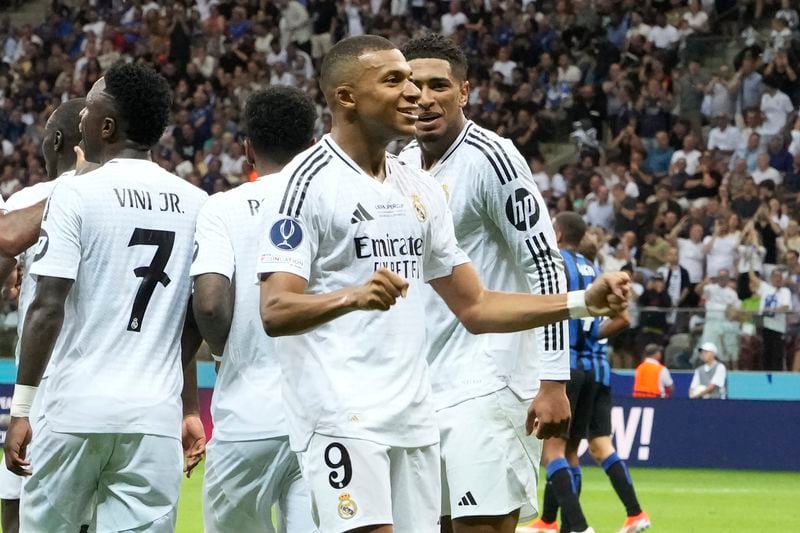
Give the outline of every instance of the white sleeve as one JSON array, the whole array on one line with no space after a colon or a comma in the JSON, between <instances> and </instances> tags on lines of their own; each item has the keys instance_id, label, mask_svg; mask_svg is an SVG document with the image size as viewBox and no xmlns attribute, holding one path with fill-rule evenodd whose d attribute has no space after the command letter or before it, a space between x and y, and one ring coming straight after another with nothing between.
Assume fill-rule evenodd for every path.
<instances>
[{"instance_id":1,"label":"white sleeve","mask_svg":"<svg viewBox=\"0 0 800 533\"><path fill-rule=\"evenodd\" d=\"M700 386L699 371L699 369L696 369L693 374L693 376L690 385L690 391Z\"/></svg>"},{"instance_id":2,"label":"white sleeve","mask_svg":"<svg viewBox=\"0 0 800 533\"><path fill-rule=\"evenodd\" d=\"M726 379L727 371L724 365L718 364L716 369L709 383L716 385L720 389L725 387L725 383Z\"/></svg>"},{"instance_id":3,"label":"white sleeve","mask_svg":"<svg viewBox=\"0 0 800 533\"><path fill-rule=\"evenodd\" d=\"M62 182L55 187L45 207L39 240L33 264L30 271L32 275L55 277L75 280L78 272L81 256L81 236L83 220L81 212L82 204L79 193L67 182Z\"/></svg>"},{"instance_id":4,"label":"white sleeve","mask_svg":"<svg viewBox=\"0 0 800 533\"><path fill-rule=\"evenodd\" d=\"M673 384L673 380L669 371L665 366L661 371L659 378L659 383L664 387L671 387Z\"/></svg>"},{"instance_id":5,"label":"white sleeve","mask_svg":"<svg viewBox=\"0 0 800 533\"><path fill-rule=\"evenodd\" d=\"M268 182L270 189L266 191L260 210L260 223L262 238L259 247L256 272L258 275L277 272L285 272L297 275L310 281L312 264L316 256L319 243L319 223L313 219L320 215L314 211L319 208L317 198L312 186L307 192L302 210L294 216L289 215L290 207L281 205L284 191L277 181ZM280 183L286 184L282 179Z\"/></svg>"},{"instance_id":6,"label":"white sleeve","mask_svg":"<svg viewBox=\"0 0 800 533\"><path fill-rule=\"evenodd\" d=\"M6 210L6 204L1 194L0 196L0 213L4 213Z\"/></svg>"},{"instance_id":7,"label":"white sleeve","mask_svg":"<svg viewBox=\"0 0 800 533\"><path fill-rule=\"evenodd\" d=\"M200 210L196 223L194 251L194 256L190 271L191 277L209 273L221 274L232 281L235 269L235 261L232 243L225 217L225 209L226 205L224 193L219 193L210 197Z\"/></svg>"},{"instance_id":8,"label":"white sleeve","mask_svg":"<svg viewBox=\"0 0 800 533\"><path fill-rule=\"evenodd\" d=\"M534 182L529 168L521 154L508 142L498 157L498 164L494 167L484 165L484 171L478 174L479 184L486 216L501 233L514 258L515 265L525 273L529 293L541 295L567 293L567 285L563 259L556 242L556 238L547 206ZM548 380L569 380L570 359L569 355L568 320L538 328L534 332L539 350L541 367L540 378Z\"/></svg>"},{"instance_id":9,"label":"white sleeve","mask_svg":"<svg viewBox=\"0 0 800 533\"><path fill-rule=\"evenodd\" d=\"M430 197L431 218L428 225L429 238L427 239L430 244L425 251L423 269L425 282L450 275L454 267L470 262L466 254L461 250L456 239L453 221L453 216L449 208L444 192L438 187L432 187L432 193Z\"/></svg>"},{"instance_id":10,"label":"white sleeve","mask_svg":"<svg viewBox=\"0 0 800 533\"><path fill-rule=\"evenodd\" d=\"M792 299L790 289L783 287L777 291L777 303L778 307L788 307L791 311L792 303Z\"/></svg>"}]
</instances>

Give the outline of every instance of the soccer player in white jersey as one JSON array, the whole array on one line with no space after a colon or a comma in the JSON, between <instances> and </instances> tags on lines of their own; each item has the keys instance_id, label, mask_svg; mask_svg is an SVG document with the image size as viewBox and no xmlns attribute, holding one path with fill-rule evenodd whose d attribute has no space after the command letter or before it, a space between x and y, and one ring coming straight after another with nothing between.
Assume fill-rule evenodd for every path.
<instances>
[{"instance_id":1,"label":"soccer player in white jersey","mask_svg":"<svg viewBox=\"0 0 800 533\"><path fill-rule=\"evenodd\" d=\"M456 241L451 217L442 188L428 175L385 153L388 141L413 135L420 92L412 83L410 67L393 43L378 36L359 36L338 42L322 61L321 86L333 116L333 131L266 183L258 271L261 276L261 314L266 332L279 338L276 347L283 378L283 395L292 448L300 453L300 464L310 489L315 521L324 533L351 531L367 532L430 533L439 531L440 503L439 438L424 355L426 348L426 311L423 300L423 281L429 281L467 328L474 333L516 331L561 321L572 314L616 312L625 307L620 298L629 292L627 275L610 275L584 293L545 295L501 293L485 290ZM564 411L544 414L542 423L558 433L566 431L569 419L568 405Z\"/></svg>"},{"instance_id":2,"label":"soccer player in white jersey","mask_svg":"<svg viewBox=\"0 0 800 533\"><path fill-rule=\"evenodd\" d=\"M79 128L80 113L85 103L84 98L74 98L60 105L51 115L46 123L42 147L46 170L49 180L23 189L10 197L6 207L9 212L17 211L37 204L46 200L58 180L75 174L76 158L75 148L81 140ZM3 466L0 470L0 497L2 501L2 532L16 532L19 528L19 501L24 477L15 475ZM35 283L28 273L36 253L36 246L31 246L19 256L22 275L18 305L18 335L22 335L25 314L34 295ZM0 257L0 283L5 279L4 273L17 268L17 259ZM18 364L20 345L17 344L15 356ZM31 420L35 423L36 415L35 410L31 415ZM37 231L41 223L36 223Z\"/></svg>"},{"instance_id":3,"label":"soccer player in white jersey","mask_svg":"<svg viewBox=\"0 0 800 533\"><path fill-rule=\"evenodd\" d=\"M88 508L95 512L98 531L145 531L158 533L174 531L181 473L181 432L182 334L190 292L189 274L196 216L207 195L149 160L149 151L162 134L169 118L170 88L164 79L145 65L116 63L89 91L80 124L87 159L103 165L92 173L61 180L51 192L42 222L42 235L30 274L36 277L36 292L24 321L19 368L5 448L7 465L15 474L30 476L22 490L20 531L77 532ZM31 443L30 407L49 359L51 367L35 435ZM51 358L59 334L63 336Z\"/></svg>"},{"instance_id":4,"label":"soccer player in white jersey","mask_svg":"<svg viewBox=\"0 0 800 533\"><path fill-rule=\"evenodd\" d=\"M524 431L529 404L532 414L570 411L565 386L570 376L568 330L565 321L514 334L481 336L472 335L431 288L425 293L429 342L427 353L434 400L441 434L443 531L513 533L519 520L533 519L537 512L537 482L542 441ZM466 119L462 111L468 100L467 61L460 49L442 35L431 34L409 41L402 50L412 69L414 82L421 92L415 140L404 149L399 158L415 168L427 169L447 193L459 246L467 253L483 282L492 289L537 294L555 294L567 291L562 260L547 207L533 179L527 163L512 142Z\"/></svg>"},{"instance_id":5,"label":"soccer player in white jersey","mask_svg":"<svg viewBox=\"0 0 800 533\"><path fill-rule=\"evenodd\" d=\"M256 181L210 197L198 215L196 234L196 254L191 270L194 281L193 305L198 326L213 352L222 355L211 408L215 436L208 446L203 489L203 508L206 533L266 533L275 531L272 524L272 507L277 504L279 531L291 533L310 533L314 530L306 486L302 479L296 455L290 450L280 391L281 377L273 342L263 331L259 316L259 290L254 281L258 245L262 231L258 220L259 207L264 195L264 184L297 154L312 144L316 114L314 104L304 92L292 87L274 86L248 97L243 118L248 136L245 142L246 155L261 177Z\"/></svg>"}]
</instances>

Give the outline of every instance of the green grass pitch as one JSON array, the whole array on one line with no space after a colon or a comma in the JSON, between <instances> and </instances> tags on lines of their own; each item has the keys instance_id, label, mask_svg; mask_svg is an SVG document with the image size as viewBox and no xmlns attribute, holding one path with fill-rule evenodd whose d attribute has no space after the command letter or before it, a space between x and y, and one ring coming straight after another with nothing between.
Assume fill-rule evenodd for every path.
<instances>
[{"instance_id":1,"label":"green grass pitch","mask_svg":"<svg viewBox=\"0 0 800 533\"><path fill-rule=\"evenodd\" d=\"M800 523L800 476L796 473L767 473L763 472L667 469L639 469L631 471L640 501L653 520L653 533L712 533L786 531L797 531ZM602 470L596 467L584 468L582 501L589 523L600 533L613 533L619 529L625 518L624 510ZM202 473L202 468L183 483L177 528L177 533L202 533L201 493Z\"/></svg>"}]
</instances>

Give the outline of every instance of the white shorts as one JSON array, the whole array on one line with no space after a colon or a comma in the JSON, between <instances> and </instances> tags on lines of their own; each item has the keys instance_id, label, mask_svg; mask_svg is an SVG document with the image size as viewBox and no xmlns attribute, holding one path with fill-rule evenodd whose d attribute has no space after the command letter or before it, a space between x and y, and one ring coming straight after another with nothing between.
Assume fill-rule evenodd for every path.
<instances>
[{"instance_id":1,"label":"white shorts","mask_svg":"<svg viewBox=\"0 0 800 533\"><path fill-rule=\"evenodd\" d=\"M18 476L7 469L3 458L0 468L0 500L16 500L20 499L24 480L23 476ZM41 416L40 412L46 385L47 378L43 377L40 382L39 390L34 398L29 415L29 420L32 427L32 431L35 432L38 421Z\"/></svg>"},{"instance_id":2,"label":"white shorts","mask_svg":"<svg viewBox=\"0 0 800 533\"><path fill-rule=\"evenodd\" d=\"M526 435L525 423L529 401L522 399L506 388L494 393L465 401L437 412L441 436L442 497L442 515L454 518L474 516L504 516L520 508L520 520L528 520L537 516L537 485L541 452L541 441L533 436Z\"/></svg>"},{"instance_id":3,"label":"white shorts","mask_svg":"<svg viewBox=\"0 0 800 533\"><path fill-rule=\"evenodd\" d=\"M340 533L367 526L392 524L394 533L438 533L440 512L439 503L440 483L439 444L418 448L395 448L365 440L351 439L314 434L306 451L299 454L301 467L310 489L314 521L323 533Z\"/></svg>"},{"instance_id":4,"label":"white shorts","mask_svg":"<svg viewBox=\"0 0 800 533\"><path fill-rule=\"evenodd\" d=\"M21 532L76 533L95 504L97 530L105 532L144 531L151 533L174 533L182 470L182 449L179 439L160 436L136 434L77 434L52 432L43 417L32 440L30 453L33 470L23 488L20 514Z\"/></svg>"},{"instance_id":5,"label":"white shorts","mask_svg":"<svg viewBox=\"0 0 800 533\"><path fill-rule=\"evenodd\" d=\"M312 533L316 530L311 515L311 507L306 486L301 474L296 454L290 450L288 437L249 441L226 441L212 440L207 447L203 488L203 510L206 533L223 533L233 531L240 533L273 533L272 506L276 505L280 533Z\"/></svg>"}]
</instances>

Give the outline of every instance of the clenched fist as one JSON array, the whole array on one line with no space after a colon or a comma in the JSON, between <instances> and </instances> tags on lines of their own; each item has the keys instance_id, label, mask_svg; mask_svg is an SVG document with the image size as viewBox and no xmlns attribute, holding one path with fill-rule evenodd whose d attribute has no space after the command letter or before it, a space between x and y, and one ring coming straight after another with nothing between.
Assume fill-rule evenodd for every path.
<instances>
[{"instance_id":1,"label":"clenched fist","mask_svg":"<svg viewBox=\"0 0 800 533\"><path fill-rule=\"evenodd\" d=\"M586 305L590 313L594 316L608 316L613 317L624 311L628 305L631 288L629 275L624 272L612 272L610 273L604 273L593 282L586 291L585 298Z\"/></svg>"},{"instance_id":2,"label":"clenched fist","mask_svg":"<svg viewBox=\"0 0 800 533\"><path fill-rule=\"evenodd\" d=\"M381 268L375 272L365 284L354 288L348 296L350 305L356 309L363 310L375 310L386 311L397 302L397 298L406 296L409 284L405 279L385 268Z\"/></svg>"}]
</instances>

